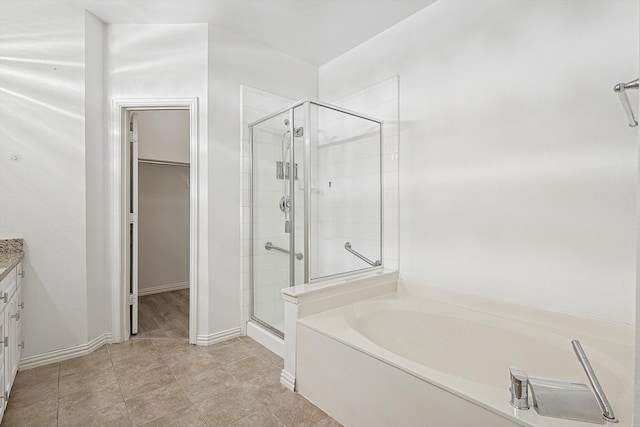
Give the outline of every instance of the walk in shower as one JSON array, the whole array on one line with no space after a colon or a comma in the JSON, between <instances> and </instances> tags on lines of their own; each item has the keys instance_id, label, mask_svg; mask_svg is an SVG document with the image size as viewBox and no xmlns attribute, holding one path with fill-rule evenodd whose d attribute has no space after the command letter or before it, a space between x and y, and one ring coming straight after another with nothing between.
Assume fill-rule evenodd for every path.
<instances>
[{"instance_id":1,"label":"walk in shower","mask_svg":"<svg viewBox=\"0 0 640 427\"><path fill-rule=\"evenodd\" d=\"M305 100L266 116L249 124L251 155L251 263L252 319L282 337L284 313L281 288L307 284L382 267L382 121L362 114L320 102Z\"/></svg>"}]
</instances>

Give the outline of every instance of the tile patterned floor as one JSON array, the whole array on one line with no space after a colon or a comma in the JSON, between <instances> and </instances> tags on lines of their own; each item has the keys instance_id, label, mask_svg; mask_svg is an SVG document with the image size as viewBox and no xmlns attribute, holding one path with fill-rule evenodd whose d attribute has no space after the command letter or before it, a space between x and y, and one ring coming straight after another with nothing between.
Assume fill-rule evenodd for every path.
<instances>
[{"instance_id":1,"label":"tile patterned floor","mask_svg":"<svg viewBox=\"0 0 640 427\"><path fill-rule=\"evenodd\" d=\"M1 427L96 426L143 426L147 427L176 426L222 426L249 427L314 426L335 427L341 425L298 394L291 392L280 385L279 378L283 360L246 336L205 347L193 346L182 340L156 339L133 340L122 344L107 345L89 355L38 368L18 372Z\"/></svg>"}]
</instances>

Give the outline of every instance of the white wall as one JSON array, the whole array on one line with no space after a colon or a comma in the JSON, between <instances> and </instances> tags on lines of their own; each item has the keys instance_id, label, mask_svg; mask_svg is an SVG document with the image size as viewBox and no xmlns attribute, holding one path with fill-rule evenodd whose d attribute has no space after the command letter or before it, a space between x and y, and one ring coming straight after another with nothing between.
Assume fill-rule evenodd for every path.
<instances>
[{"instance_id":1,"label":"white wall","mask_svg":"<svg viewBox=\"0 0 640 427\"><path fill-rule=\"evenodd\" d=\"M141 163L138 170L139 196L139 257L139 291L141 295L145 290L160 291L170 285L172 289L177 286L187 286L189 282L189 245L190 241L189 226L189 168Z\"/></svg>"},{"instance_id":2,"label":"white wall","mask_svg":"<svg viewBox=\"0 0 640 427\"><path fill-rule=\"evenodd\" d=\"M190 199L190 166L149 164L142 162L138 164L139 289L141 293L146 290L159 291L168 285L189 286L190 221L189 213ZM138 132L138 158L143 159L160 160L173 162L190 163L189 133L189 110L149 110L137 112Z\"/></svg>"},{"instance_id":3,"label":"white wall","mask_svg":"<svg viewBox=\"0 0 640 427\"><path fill-rule=\"evenodd\" d=\"M567 312L628 323L634 323L636 192L636 130L628 128L622 108L612 90L614 84L638 76L638 1L577 1L489 0L481 2L441 0L320 68L320 98L333 99L393 75L400 75L400 271L405 280Z\"/></svg>"},{"instance_id":4,"label":"white wall","mask_svg":"<svg viewBox=\"0 0 640 427\"><path fill-rule=\"evenodd\" d=\"M379 119L384 120L382 140L383 216L383 237L382 260L384 268L398 270L398 138L399 80L397 75L339 99L331 99L325 100L333 104L338 105L350 110ZM366 169L372 166L370 159L361 159L353 158L346 170L353 169L345 174L353 174L354 186L358 190L357 181L371 182L370 178L362 179ZM346 228L357 234L349 239L363 238L364 224L357 223ZM362 262L350 254L346 254L352 262L352 266L362 268ZM354 248L365 254L374 254L358 242ZM350 196L355 201L354 208L364 203L361 196ZM346 125L339 133L361 132L363 129L350 129ZM359 214L355 211L351 214L357 218ZM347 156L347 148L342 156ZM327 162L328 167L334 162ZM368 227L375 226L371 222ZM320 164L320 169L326 165ZM359 146L357 152L362 151Z\"/></svg>"},{"instance_id":5,"label":"white wall","mask_svg":"<svg viewBox=\"0 0 640 427\"><path fill-rule=\"evenodd\" d=\"M107 28L107 94L109 102L116 98L165 98L198 97L199 124L198 128L199 150L199 181L205 182L208 178L207 150L208 146L208 102L209 90L207 78L208 58L208 28L206 24L160 25L109 24ZM198 254L199 269L198 274L198 281L201 285L198 290L198 334L207 334L209 305L208 304L209 281L208 272L208 204L209 196L201 186L202 192L199 197L198 215L201 219Z\"/></svg>"},{"instance_id":6,"label":"white wall","mask_svg":"<svg viewBox=\"0 0 640 427\"><path fill-rule=\"evenodd\" d=\"M240 327L241 263L241 217L240 213L241 165L241 92L239 87L243 84L259 88L293 99L316 97L318 80L317 67L235 34L209 26L209 33L209 138L209 185L210 195L209 238L211 242L209 272L211 286L209 295L210 313L209 326L211 335ZM244 290L248 285L248 275L245 275Z\"/></svg>"},{"instance_id":7,"label":"white wall","mask_svg":"<svg viewBox=\"0 0 640 427\"><path fill-rule=\"evenodd\" d=\"M141 111L137 113L138 121L139 147L138 157L142 159L146 159L170 161L186 163L191 162L189 157L190 151L189 143L190 129L189 114L188 110L156 110L154 111Z\"/></svg>"},{"instance_id":8,"label":"white wall","mask_svg":"<svg viewBox=\"0 0 640 427\"><path fill-rule=\"evenodd\" d=\"M26 253L26 276L24 280L24 298L27 305L24 319L25 357L53 350L88 343L87 305L89 301L87 282L87 239L89 231L86 216L87 193L85 134L85 14L82 9L44 1L2 1L0 18L0 104L0 237L24 237ZM90 114L93 120L98 115L90 98ZM91 334L95 334L96 324L91 324ZM89 96L95 100L99 95L97 91Z\"/></svg>"},{"instance_id":9,"label":"white wall","mask_svg":"<svg viewBox=\"0 0 640 427\"><path fill-rule=\"evenodd\" d=\"M85 12L85 162L86 190L86 241L87 323L89 340L96 338L110 330L111 318L111 300L108 285L105 279L106 265L106 242L105 213L106 208L104 190L106 186L104 160L106 151L105 140L105 121L109 108L105 108L104 65L104 39L105 27L103 22L89 12Z\"/></svg>"}]
</instances>

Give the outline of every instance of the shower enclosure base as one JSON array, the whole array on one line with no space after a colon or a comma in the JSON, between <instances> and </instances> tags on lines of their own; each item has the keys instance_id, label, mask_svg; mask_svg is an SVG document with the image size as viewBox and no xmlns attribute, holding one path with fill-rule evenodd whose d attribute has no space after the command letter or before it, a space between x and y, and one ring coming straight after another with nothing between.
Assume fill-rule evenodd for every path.
<instances>
[{"instance_id":1,"label":"shower enclosure base","mask_svg":"<svg viewBox=\"0 0 640 427\"><path fill-rule=\"evenodd\" d=\"M256 341L260 344L279 356L284 358L285 349L284 348L284 340L274 334L270 331L258 324L257 322L249 321L247 324L247 336L248 336Z\"/></svg>"}]
</instances>

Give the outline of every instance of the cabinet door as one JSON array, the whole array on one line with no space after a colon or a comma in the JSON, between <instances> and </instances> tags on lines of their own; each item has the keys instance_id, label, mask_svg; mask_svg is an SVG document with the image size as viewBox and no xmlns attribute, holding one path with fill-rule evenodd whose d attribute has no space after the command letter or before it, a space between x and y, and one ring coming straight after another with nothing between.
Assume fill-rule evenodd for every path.
<instances>
[{"instance_id":1,"label":"cabinet door","mask_svg":"<svg viewBox=\"0 0 640 427\"><path fill-rule=\"evenodd\" d=\"M6 329L5 336L8 346L5 347L5 397L9 396L13 381L17 372L18 343L17 329L17 325L20 314L17 305L17 300L14 293L14 298L11 298L5 309L5 327Z\"/></svg>"},{"instance_id":2,"label":"cabinet door","mask_svg":"<svg viewBox=\"0 0 640 427\"><path fill-rule=\"evenodd\" d=\"M24 307L23 294L22 287L18 286L15 296L16 305L16 309L18 314L16 320L16 342L17 344L15 350L16 355L15 360L15 370L17 374L17 372L19 365L23 348L24 348L24 343L22 331L23 315Z\"/></svg>"},{"instance_id":3,"label":"cabinet door","mask_svg":"<svg viewBox=\"0 0 640 427\"><path fill-rule=\"evenodd\" d=\"M7 395L5 385L5 357L7 345L7 341L5 324L5 313L3 310L0 314L0 339L3 343L0 343L0 422L2 419L2 417L7 404Z\"/></svg>"},{"instance_id":4,"label":"cabinet door","mask_svg":"<svg viewBox=\"0 0 640 427\"><path fill-rule=\"evenodd\" d=\"M0 373L1 371L0 378L0 390L2 390L2 393L0 397L0 423L2 420L5 409L7 405L7 399L8 395L4 392L5 388L4 369L4 365L0 363Z\"/></svg>"}]
</instances>

